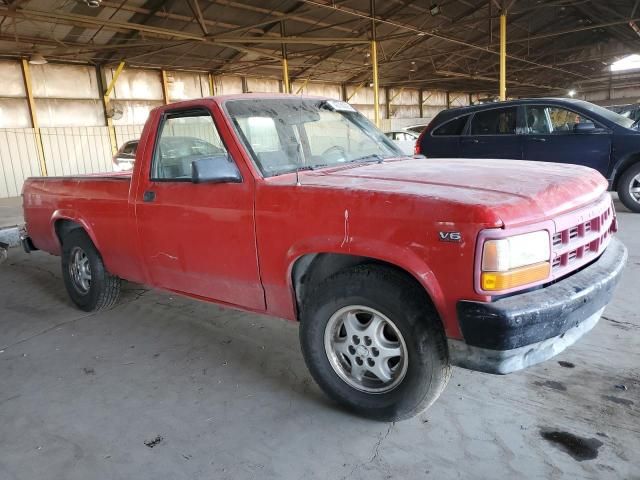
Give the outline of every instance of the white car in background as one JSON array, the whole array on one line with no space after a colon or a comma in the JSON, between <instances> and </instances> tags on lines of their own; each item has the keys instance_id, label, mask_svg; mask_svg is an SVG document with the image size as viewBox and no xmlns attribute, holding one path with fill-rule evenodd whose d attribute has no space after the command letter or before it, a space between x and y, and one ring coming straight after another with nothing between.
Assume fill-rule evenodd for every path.
<instances>
[{"instance_id":1,"label":"white car in background","mask_svg":"<svg viewBox=\"0 0 640 480\"><path fill-rule=\"evenodd\" d=\"M127 171L132 170L135 161L136 153L139 141L137 140L133 140L124 143L113 158L113 170L117 172Z\"/></svg>"},{"instance_id":2,"label":"white car in background","mask_svg":"<svg viewBox=\"0 0 640 480\"><path fill-rule=\"evenodd\" d=\"M397 145L398 145L403 152L408 155L413 155L415 150L415 145L419 135L420 134L413 131L402 129L404 130L395 130L384 133L390 139Z\"/></svg>"}]
</instances>

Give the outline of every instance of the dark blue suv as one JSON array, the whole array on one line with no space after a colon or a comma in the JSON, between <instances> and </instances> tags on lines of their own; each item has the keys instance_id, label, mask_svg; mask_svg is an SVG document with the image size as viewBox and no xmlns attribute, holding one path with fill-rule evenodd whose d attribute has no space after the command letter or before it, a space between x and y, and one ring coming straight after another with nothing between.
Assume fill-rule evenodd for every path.
<instances>
[{"instance_id":1,"label":"dark blue suv","mask_svg":"<svg viewBox=\"0 0 640 480\"><path fill-rule=\"evenodd\" d=\"M610 189L617 191L623 204L631 210L640 213L640 131L636 122L604 108L585 101L569 99L539 98L494 103L444 110L437 115L421 135L416 145L416 152L432 158L447 157L522 159L528 160L577 164L591 167L597 170L609 180Z\"/></svg>"}]
</instances>

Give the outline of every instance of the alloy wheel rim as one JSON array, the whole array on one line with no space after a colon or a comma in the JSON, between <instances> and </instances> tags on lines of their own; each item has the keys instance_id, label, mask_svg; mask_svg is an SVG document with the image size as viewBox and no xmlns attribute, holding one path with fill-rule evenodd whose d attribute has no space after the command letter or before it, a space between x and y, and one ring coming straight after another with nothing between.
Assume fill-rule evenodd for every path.
<instances>
[{"instance_id":1,"label":"alloy wheel rim","mask_svg":"<svg viewBox=\"0 0 640 480\"><path fill-rule=\"evenodd\" d=\"M76 246L71 250L70 254L69 271L71 279L75 289L81 294L84 295L88 293L90 289L92 277L89 259L85 252L81 248Z\"/></svg>"},{"instance_id":2,"label":"alloy wheel rim","mask_svg":"<svg viewBox=\"0 0 640 480\"><path fill-rule=\"evenodd\" d=\"M406 343L398 328L387 316L372 308L360 305L354 305L342 308L333 314L326 325L324 338L325 350L330 364L339 377L353 388L366 393L386 393L396 388L405 377L408 365L408 357Z\"/></svg>"},{"instance_id":3,"label":"alloy wheel rim","mask_svg":"<svg viewBox=\"0 0 640 480\"><path fill-rule=\"evenodd\" d=\"M634 176L630 183L628 188L630 196L634 200L638 203L640 203L640 174L639 174L635 176Z\"/></svg>"}]
</instances>

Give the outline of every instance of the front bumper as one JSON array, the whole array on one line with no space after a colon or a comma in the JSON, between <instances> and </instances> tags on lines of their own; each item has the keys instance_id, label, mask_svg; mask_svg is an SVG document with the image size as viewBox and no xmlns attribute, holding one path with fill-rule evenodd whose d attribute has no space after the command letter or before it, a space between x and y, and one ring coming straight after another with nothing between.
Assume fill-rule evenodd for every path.
<instances>
[{"instance_id":1,"label":"front bumper","mask_svg":"<svg viewBox=\"0 0 640 480\"><path fill-rule=\"evenodd\" d=\"M595 326L606 306L610 301L627 259L627 250L621 242L613 238L605 251L596 261L579 271L547 287L489 302L460 301L457 305L458 320L465 340L449 340L449 350L452 363L462 367L489 373L504 374L519 370L553 357L575 342Z\"/></svg>"}]
</instances>

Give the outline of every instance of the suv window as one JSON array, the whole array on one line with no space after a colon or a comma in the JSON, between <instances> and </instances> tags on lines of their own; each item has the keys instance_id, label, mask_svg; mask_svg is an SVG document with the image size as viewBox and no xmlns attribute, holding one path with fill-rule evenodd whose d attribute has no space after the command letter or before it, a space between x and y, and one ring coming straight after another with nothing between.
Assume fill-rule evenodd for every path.
<instances>
[{"instance_id":1,"label":"suv window","mask_svg":"<svg viewBox=\"0 0 640 480\"><path fill-rule=\"evenodd\" d=\"M552 132L572 132L575 124L582 123L593 123L591 120L577 113L563 108L555 107L547 107L547 111L549 116L552 129Z\"/></svg>"},{"instance_id":2,"label":"suv window","mask_svg":"<svg viewBox=\"0 0 640 480\"><path fill-rule=\"evenodd\" d=\"M169 114L161 125L152 167L152 179L165 180L192 180L192 162L199 159L228 154L211 116L206 112L189 112L187 113Z\"/></svg>"},{"instance_id":3,"label":"suv window","mask_svg":"<svg viewBox=\"0 0 640 480\"><path fill-rule=\"evenodd\" d=\"M468 118L468 114L467 116L460 117L453 120L447 122L439 127L435 129L432 135L441 136L450 135L460 135L465 127Z\"/></svg>"},{"instance_id":4,"label":"suv window","mask_svg":"<svg viewBox=\"0 0 640 480\"><path fill-rule=\"evenodd\" d=\"M506 108L498 108L476 113L473 118L471 124L471 135L491 135L516 134L517 116L517 107L510 107Z\"/></svg>"},{"instance_id":5,"label":"suv window","mask_svg":"<svg viewBox=\"0 0 640 480\"><path fill-rule=\"evenodd\" d=\"M591 120L573 111L559 107L546 106L534 106L526 108L527 133L532 134L559 134L572 132L575 125L579 123L593 123Z\"/></svg>"}]
</instances>

